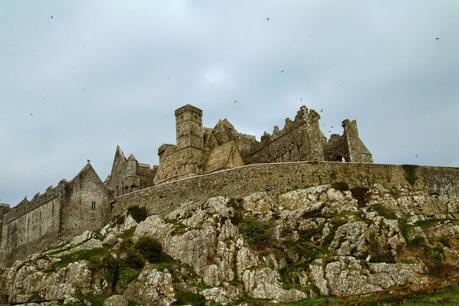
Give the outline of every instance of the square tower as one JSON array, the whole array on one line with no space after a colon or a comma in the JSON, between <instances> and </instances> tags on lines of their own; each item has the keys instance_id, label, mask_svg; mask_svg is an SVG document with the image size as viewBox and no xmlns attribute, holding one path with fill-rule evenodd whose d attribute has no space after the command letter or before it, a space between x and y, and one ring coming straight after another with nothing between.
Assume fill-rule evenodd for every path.
<instances>
[{"instance_id":1,"label":"square tower","mask_svg":"<svg viewBox=\"0 0 459 306\"><path fill-rule=\"evenodd\" d=\"M191 147L201 150L203 150L204 146L204 140L202 122L202 110L191 105L188 104L184 106L179 108L175 111L176 123L176 138L177 146L178 150Z\"/></svg>"}]
</instances>

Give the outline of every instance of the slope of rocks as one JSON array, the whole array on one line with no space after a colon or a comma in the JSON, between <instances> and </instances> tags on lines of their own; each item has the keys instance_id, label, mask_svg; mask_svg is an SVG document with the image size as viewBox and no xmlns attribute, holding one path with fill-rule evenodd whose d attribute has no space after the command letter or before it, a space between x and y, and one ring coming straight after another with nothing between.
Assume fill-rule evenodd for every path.
<instances>
[{"instance_id":1,"label":"slope of rocks","mask_svg":"<svg viewBox=\"0 0 459 306\"><path fill-rule=\"evenodd\" d=\"M204 202L187 202L168 214L145 216L141 208L134 208L113 220L98 232L87 232L54 248L20 261L0 273L1 298L3 303L37 305L174 305L245 305L246 301L259 300L288 303L321 295L346 295L379 290L410 283L419 284L454 275L459 267L459 204L457 199L442 198L407 188L392 192L377 184L369 190L356 188L350 191L345 184L325 185L292 191L275 197L263 191L236 200L223 197L211 198Z\"/></svg>"}]
</instances>

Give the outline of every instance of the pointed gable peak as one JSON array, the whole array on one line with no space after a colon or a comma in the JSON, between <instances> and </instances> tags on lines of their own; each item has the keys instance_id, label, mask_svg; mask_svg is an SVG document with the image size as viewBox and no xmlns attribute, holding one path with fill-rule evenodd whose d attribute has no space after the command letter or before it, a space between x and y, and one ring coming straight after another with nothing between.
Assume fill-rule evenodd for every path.
<instances>
[{"instance_id":1,"label":"pointed gable peak","mask_svg":"<svg viewBox=\"0 0 459 306\"><path fill-rule=\"evenodd\" d=\"M101 184L103 184L102 181L99 176L90 163L87 163L70 182L70 184L72 184L76 181L80 179L84 179L87 177L93 177Z\"/></svg>"},{"instance_id":2,"label":"pointed gable peak","mask_svg":"<svg viewBox=\"0 0 459 306\"><path fill-rule=\"evenodd\" d=\"M120 158L122 158L123 160L127 160L126 159L123 152L118 144L116 150L115 155L115 159Z\"/></svg>"},{"instance_id":3,"label":"pointed gable peak","mask_svg":"<svg viewBox=\"0 0 459 306\"><path fill-rule=\"evenodd\" d=\"M76 176L77 177L83 174L90 173L91 173L91 172L96 174L97 175L96 171L94 169L91 164L91 163L88 162L80 171Z\"/></svg>"},{"instance_id":4,"label":"pointed gable peak","mask_svg":"<svg viewBox=\"0 0 459 306\"><path fill-rule=\"evenodd\" d=\"M224 118L225 119L220 119L217 123L215 127L216 128L230 129L235 130L234 126L230 123L228 119Z\"/></svg>"}]
</instances>

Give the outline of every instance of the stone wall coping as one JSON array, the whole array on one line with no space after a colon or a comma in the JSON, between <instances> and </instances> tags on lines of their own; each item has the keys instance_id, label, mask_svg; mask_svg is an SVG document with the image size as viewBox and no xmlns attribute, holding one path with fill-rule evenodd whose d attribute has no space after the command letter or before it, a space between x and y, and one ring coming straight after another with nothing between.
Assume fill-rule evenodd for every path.
<instances>
[{"instance_id":1,"label":"stone wall coping","mask_svg":"<svg viewBox=\"0 0 459 306\"><path fill-rule=\"evenodd\" d=\"M324 161L295 161L293 162L286 162L264 163L255 163L229 169L220 170L213 172L209 173L181 179L171 181L163 182L153 186L138 190L113 198L116 199L121 199L125 197L132 196L133 194L140 193L144 192L148 190L153 190L157 188L162 187L169 184L173 184L186 181L198 180L204 177L221 175L223 173L236 172L246 168L253 168L268 167L278 165L314 165L321 164L325 165L330 164L339 164L344 166L342 167L346 167L354 165L365 165L371 168L385 167L389 168L407 166L403 164L384 164L372 163L350 162ZM422 168L443 169L459 170L459 167L432 166L424 165L409 165Z\"/></svg>"}]
</instances>

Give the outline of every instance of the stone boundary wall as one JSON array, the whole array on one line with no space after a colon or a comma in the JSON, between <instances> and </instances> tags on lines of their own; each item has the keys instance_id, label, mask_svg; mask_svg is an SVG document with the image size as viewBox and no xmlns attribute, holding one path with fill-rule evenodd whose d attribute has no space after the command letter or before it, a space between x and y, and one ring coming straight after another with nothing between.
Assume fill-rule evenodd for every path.
<instances>
[{"instance_id":1,"label":"stone boundary wall","mask_svg":"<svg viewBox=\"0 0 459 306\"><path fill-rule=\"evenodd\" d=\"M382 185L388 189L395 191L403 187L407 187L449 197L459 197L459 168L403 165L327 162L287 162L285 163L253 164L162 184L128 194L115 198L112 204L112 215L122 214L129 206L138 206L145 207L149 214L156 214L167 213L186 201L200 201L215 196L240 197L256 192L263 191L276 195L296 189L309 187L314 185L329 184L344 182L348 184L349 188L360 187L369 187L377 183Z\"/></svg>"},{"instance_id":2,"label":"stone boundary wall","mask_svg":"<svg viewBox=\"0 0 459 306\"><path fill-rule=\"evenodd\" d=\"M59 185L58 187L50 188L43 194L39 194L35 195L33 199L29 201L25 200L21 201L17 206L11 208L5 215L3 220L5 224L15 220L22 216L23 216L52 201L56 199L60 196L60 189L63 188Z\"/></svg>"}]
</instances>

